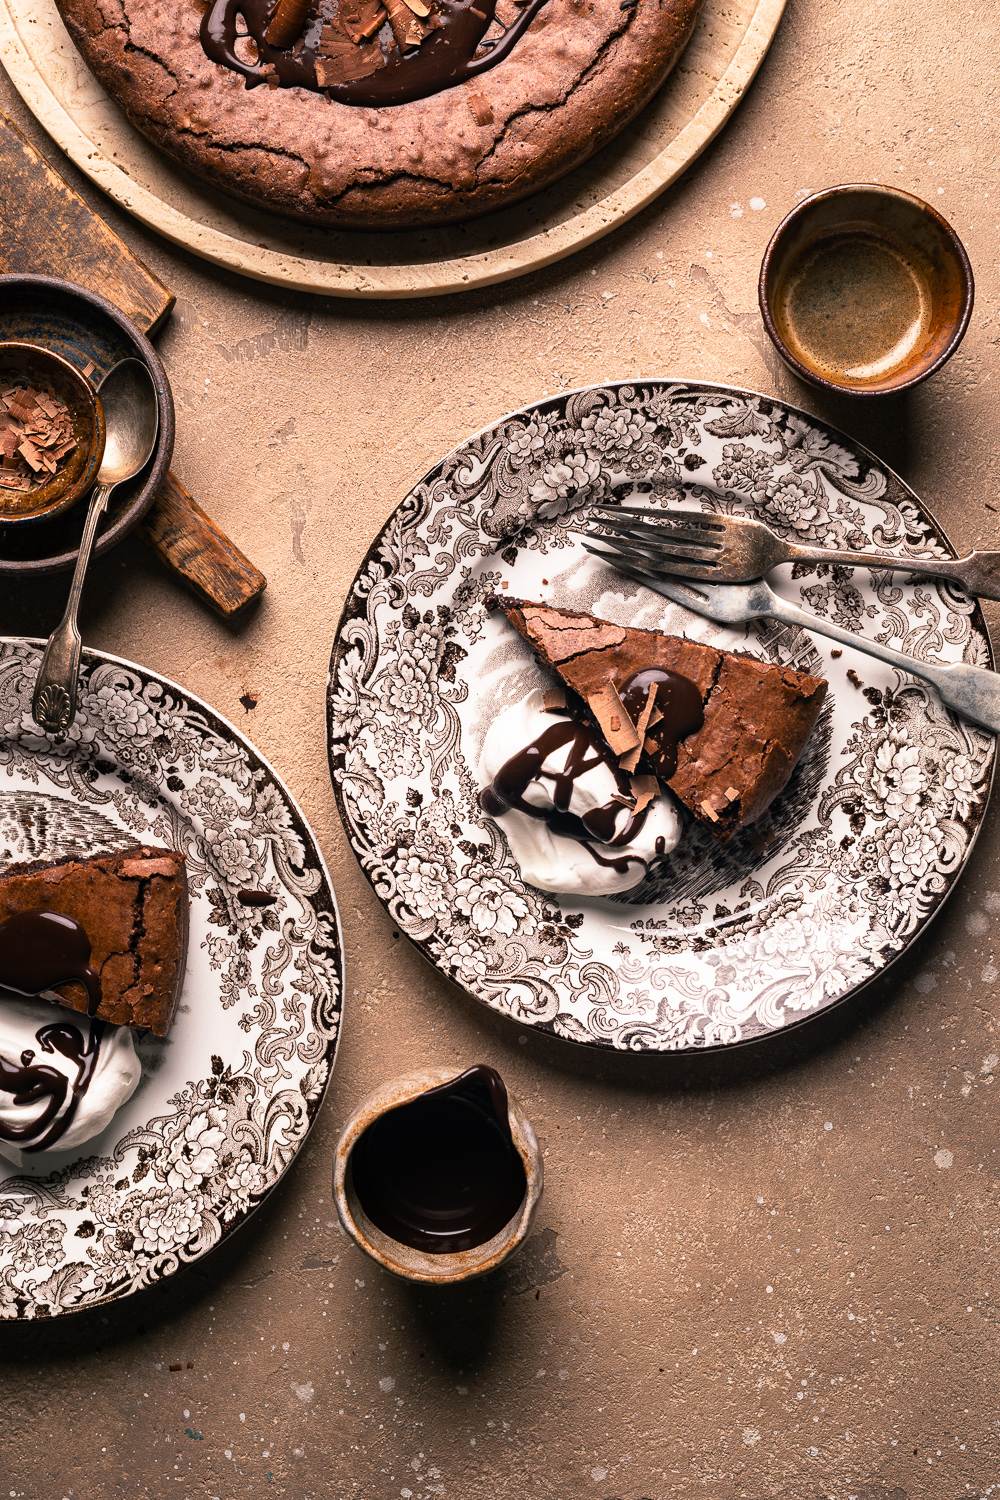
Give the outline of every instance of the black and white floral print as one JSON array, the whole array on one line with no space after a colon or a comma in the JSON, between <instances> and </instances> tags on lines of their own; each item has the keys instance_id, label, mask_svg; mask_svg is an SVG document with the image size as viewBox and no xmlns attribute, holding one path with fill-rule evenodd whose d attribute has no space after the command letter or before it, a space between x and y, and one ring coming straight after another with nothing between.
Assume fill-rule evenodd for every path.
<instances>
[{"instance_id":1,"label":"black and white floral print","mask_svg":"<svg viewBox=\"0 0 1000 1500\"><path fill-rule=\"evenodd\" d=\"M581 390L514 414L455 450L406 497L374 544L351 589L334 647L329 692L330 763L339 806L356 855L394 920L444 972L501 1013L580 1042L638 1050L727 1045L759 1037L846 997L903 950L943 901L974 842L993 776L993 740L954 719L916 682L868 659L830 650L823 640L773 625L727 633L633 588L584 554L572 534L582 511L623 479L653 480L651 503L685 502L724 512L757 515L794 541L857 548L871 543L900 555L954 554L906 485L861 448L780 402L749 393L690 383L649 382ZM479 810L476 768L484 723L539 679L526 650L485 609L488 596L504 589L633 623L667 627L824 674L831 684L830 704L790 785L764 822L722 850L692 830L669 866L634 895L614 901L573 903L525 886L500 830ZM955 591L894 573L802 566L784 584L802 605L920 657L990 663L990 647L979 610Z\"/></svg>"},{"instance_id":2,"label":"black and white floral print","mask_svg":"<svg viewBox=\"0 0 1000 1500\"><path fill-rule=\"evenodd\" d=\"M342 992L341 936L332 890L309 829L275 776L237 732L179 689L131 665L92 656L85 662L79 716L67 741L55 745L37 730L28 707L39 658L36 646L0 640L0 861L55 858L126 846L139 840L176 847L186 855L192 901L188 970L177 1019L167 1042L142 1041L144 1075L139 1090L84 1155L20 1170L0 1164L0 1318L53 1316L128 1294L163 1278L204 1253L246 1218L282 1175L298 1150L321 1103L336 1051Z\"/></svg>"}]
</instances>

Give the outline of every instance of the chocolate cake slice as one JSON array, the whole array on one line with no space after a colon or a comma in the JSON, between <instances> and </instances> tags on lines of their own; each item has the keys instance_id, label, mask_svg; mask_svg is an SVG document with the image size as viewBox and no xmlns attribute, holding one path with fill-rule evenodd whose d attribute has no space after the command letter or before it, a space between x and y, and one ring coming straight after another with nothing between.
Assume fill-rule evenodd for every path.
<instances>
[{"instance_id":1,"label":"chocolate cake slice","mask_svg":"<svg viewBox=\"0 0 1000 1500\"><path fill-rule=\"evenodd\" d=\"M786 785L818 717L828 687L824 679L681 637L615 625L592 616L516 599L498 598L496 604L539 656L583 702L625 770L656 774L691 812L724 839L759 818Z\"/></svg>"},{"instance_id":2,"label":"chocolate cake slice","mask_svg":"<svg viewBox=\"0 0 1000 1500\"><path fill-rule=\"evenodd\" d=\"M169 1031L183 977L187 943L188 897L184 856L168 849L139 846L124 851L53 863L20 865L0 876L0 988L23 994L55 993L66 1006L114 1024L144 1027L163 1037Z\"/></svg>"}]
</instances>

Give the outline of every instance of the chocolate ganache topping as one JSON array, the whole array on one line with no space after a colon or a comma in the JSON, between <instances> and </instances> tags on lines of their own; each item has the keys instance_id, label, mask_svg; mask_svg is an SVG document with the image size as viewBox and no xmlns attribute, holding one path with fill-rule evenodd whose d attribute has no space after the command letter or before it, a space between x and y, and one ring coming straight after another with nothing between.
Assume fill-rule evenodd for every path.
<instances>
[{"instance_id":1,"label":"chocolate ganache topping","mask_svg":"<svg viewBox=\"0 0 1000 1500\"><path fill-rule=\"evenodd\" d=\"M676 772L679 746L682 740L701 729L704 723L704 705L702 695L695 683L685 676L667 669L647 668L630 677L620 690L621 703L634 723L640 724L652 687L653 703L658 718L646 728L643 756L652 774L662 780L668 780Z\"/></svg>"},{"instance_id":2,"label":"chocolate ganache topping","mask_svg":"<svg viewBox=\"0 0 1000 1500\"><path fill-rule=\"evenodd\" d=\"M0 925L0 987L24 996L39 996L68 984L78 984L87 991L89 1013L93 1016L101 1002L100 978L91 966L91 945L86 933L78 923L69 917L49 911L27 911L14 914Z\"/></svg>"},{"instance_id":3,"label":"chocolate ganache topping","mask_svg":"<svg viewBox=\"0 0 1000 1500\"><path fill-rule=\"evenodd\" d=\"M506 25L497 16L498 0L276 0L212 0L201 22L201 41L210 59L243 75L249 87L265 83L282 87L299 87L321 92L343 104L372 107L403 105L472 79L505 59L548 0L505 0L506 9L519 11Z\"/></svg>"}]
</instances>

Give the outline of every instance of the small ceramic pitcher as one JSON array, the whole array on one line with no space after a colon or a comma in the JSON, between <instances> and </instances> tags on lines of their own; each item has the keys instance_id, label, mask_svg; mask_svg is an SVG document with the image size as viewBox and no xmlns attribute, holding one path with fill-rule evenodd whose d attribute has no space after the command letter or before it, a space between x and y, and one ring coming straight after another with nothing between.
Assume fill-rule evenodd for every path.
<instances>
[{"instance_id":1,"label":"small ceramic pitcher","mask_svg":"<svg viewBox=\"0 0 1000 1500\"><path fill-rule=\"evenodd\" d=\"M490 1240L450 1254L421 1250L387 1234L368 1217L358 1197L352 1174L352 1153L364 1133L380 1118L463 1076L464 1069L437 1067L413 1072L382 1085L355 1110L338 1140L334 1165L334 1194L338 1215L346 1232L366 1254L388 1271L409 1281L446 1286L485 1274L501 1265L525 1241L544 1186L542 1158L534 1131L513 1097L506 1095L512 1145L524 1165L525 1191L516 1212Z\"/></svg>"}]
</instances>

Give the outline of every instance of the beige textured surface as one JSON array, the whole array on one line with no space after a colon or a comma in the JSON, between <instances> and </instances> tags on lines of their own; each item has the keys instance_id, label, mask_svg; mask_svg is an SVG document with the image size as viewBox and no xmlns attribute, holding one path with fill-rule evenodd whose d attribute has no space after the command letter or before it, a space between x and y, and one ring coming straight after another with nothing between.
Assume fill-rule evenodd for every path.
<instances>
[{"instance_id":1,"label":"beige textured surface","mask_svg":"<svg viewBox=\"0 0 1000 1500\"><path fill-rule=\"evenodd\" d=\"M427 463L470 430L545 390L611 376L675 372L777 390L849 425L916 484L963 544L997 544L998 307L995 59L1000 38L993 0L951 4L943 34L920 1L795 0L750 99L700 167L652 212L585 258L498 293L414 307L345 307L253 289L208 272L121 224L180 299L163 347L179 399L178 470L273 579L261 615L231 636L160 573L137 543L106 562L84 612L88 638L176 676L238 718L244 691L259 698L243 722L303 803L333 864L346 928L350 971L345 1036L329 1102L301 1162L265 1213L218 1259L155 1302L104 1322L4 1334L2 1492L21 1497L314 1497L374 1500L987 1500L1000 1484L997 1276L997 1115L1000 844L996 809L955 898L921 946L848 1026L815 1035L809 1054L741 1060L724 1072L593 1060L518 1035L455 995L400 942L358 872L336 824L321 735L327 654L342 595L374 529ZM963 350L935 383L873 414L823 408L777 366L758 325L754 285L760 254L777 217L802 189L852 177L897 181L938 203L964 234L979 277L979 305ZM385 1281L334 1227L329 1168L338 1127L374 1082L417 1065L493 1061L525 1105L546 1151L546 1191L530 1245L499 1282L443 1299ZM49 626L57 594L0 600L3 629Z\"/></svg>"}]
</instances>

